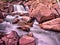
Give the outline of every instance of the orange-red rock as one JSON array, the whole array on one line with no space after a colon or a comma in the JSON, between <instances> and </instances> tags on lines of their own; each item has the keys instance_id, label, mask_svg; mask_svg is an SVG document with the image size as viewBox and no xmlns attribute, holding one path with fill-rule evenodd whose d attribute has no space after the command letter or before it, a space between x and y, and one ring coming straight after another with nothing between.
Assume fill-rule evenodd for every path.
<instances>
[{"instance_id":1,"label":"orange-red rock","mask_svg":"<svg viewBox=\"0 0 60 45\"><path fill-rule=\"evenodd\" d=\"M41 28L51 30L60 31L60 18L56 18L56 19L51 20L43 23L41 24L40 25Z\"/></svg>"},{"instance_id":2,"label":"orange-red rock","mask_svg":"<svg viewBox=\"0 0 60 45\"><path fill-rule=\"evenodd\" d=\"M2 37L2 39L5 43L5 45L17 45L18 41L18 36L16 32L14 31L11 32L11 33L6 36Z\"/></svg>"},{"instance_id":3,"label":"orange-red rock","mask_svg":"<svg viewBox=\"0 0 60 45\"><path fill-rule=\"evenodd\" d=\"M26 36L22 36L19 41L19 45L35 45L35 39L32 37L28 36L24 35Z\"/></svg>"},{"instance_id":4,"label":"orange-red rock","mask_svg":"<svg viewBox=\"0 0 60 45\"><path fill-rule=\"evenodd\" d=\"M37 7L36 9L32 10L31 14L30 12L30 17L35 17L38 21L39 22L44 22L44 21L56 18L56 16L52 11L51 9L40 3Z\"/></svg>"}]
</instances>

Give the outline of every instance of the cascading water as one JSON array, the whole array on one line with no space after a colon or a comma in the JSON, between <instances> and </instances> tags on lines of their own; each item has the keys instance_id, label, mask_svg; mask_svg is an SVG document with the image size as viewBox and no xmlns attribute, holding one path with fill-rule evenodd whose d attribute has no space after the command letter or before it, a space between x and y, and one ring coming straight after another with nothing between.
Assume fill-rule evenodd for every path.
<instances>
[{"instance_id":1,"label":"cascading water","mask_svg":"<svg viewBox=\"0 0 60 45\"><path fill-rule=\"evenodd\" d=\"M59 33L56 32L52 32L52 31L46 31L46 30L41 29L38 25L38 22L37 21L34 21L33 27L31 27L30 32L32 32L35 38L37 39L36 41L37 41L37 45L60 45L60 40L59 40L60 36ZM22 30L18 30L18 29L16 29L18 26L17 24L12 24L12 23L10 23L10 21L7 22L5 20L3 23L0 23L0 28L1 30L0 31L5 32L6 34L9 34L11 31L16 31L18 33L19 36L24 35L24 34L27 34L28 32L22 31ZM12 18L9 15L8 18L6 20L8 19L8 20L10 20L10 19L13 20L15 17L14 18L13 17ZM21 17L19 17L20 19ZM8 18L9 18L9 19Z\"/></svg>"}]
</instances>

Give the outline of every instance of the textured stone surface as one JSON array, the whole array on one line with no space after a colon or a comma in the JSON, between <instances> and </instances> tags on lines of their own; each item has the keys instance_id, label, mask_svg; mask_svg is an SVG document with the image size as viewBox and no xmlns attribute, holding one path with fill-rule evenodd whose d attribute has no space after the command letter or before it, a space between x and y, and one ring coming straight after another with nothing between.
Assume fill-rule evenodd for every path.
<instances>
[{"instance_id":1,"label":"textured stone surface","mask_svg":"<svg viewBox=\"0 0 60 45\"><path fill-rule=\"evenodd\" d=\"M16 32L14 31L11 32L11 33L6 36L2 37L2 39L5 43L5 45L17 45L18 41L18 36Z\"/></svg>"},{"instance_id":2,"label":"textured stone surface","mask_svg":"<svg viewBox=\"0 0 60 45\"><path fill-rule=\"evenodd\" d=\"M53 30L60 31L60 18L56 18L56 19L51 20L43 23L39 25L44 29L48 29Z\"/></svg>"},{"instance_id":3,"label":"textured stone surface","mask_svg":"<svg viewBox=\"0 0 60 45\"><path fill-rule=\"evenodd\" d=\"M33 37L27 36L22 36L19 41L19 45L35 45L35 39Z\"/></svg>"},{"instance_id":4,"label":"textured stone surface","mask_svg":"<svg viewBox=\"0 0 60 45\"><path fill-rule=\"evenodd\" d=\"M30 15L31 17L35 17L38 21L38 22L42 22L48 20L56 18L56 15L53 10L53 13L52 10L44 5L40 3L37 7L36 9L32 10L31 14Z\"/></svg>"}]
</instances>

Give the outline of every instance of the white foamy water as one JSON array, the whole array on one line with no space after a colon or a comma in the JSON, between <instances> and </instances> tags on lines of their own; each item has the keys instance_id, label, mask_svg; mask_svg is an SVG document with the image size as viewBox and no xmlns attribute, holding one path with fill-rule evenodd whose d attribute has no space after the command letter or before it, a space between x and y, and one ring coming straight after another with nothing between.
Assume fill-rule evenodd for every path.
<instances>
[{"instance_id":1,"label":"white foamy water","mask_svg":"<svg viewBox=\"0 0 60 45\"><path fill-rule=\"evenodd\" d=\"M21 30L18 30L17 27L19 26L12 24L11 23L9 29L7 26L6 31L7 35L8 34L12 31L16 31L18 34L19 36L29 33Z\"/></svg>"},{"instance_id":2,"label":"white foamy water","mask_svg":"<svg viewBox=\"0 0 60 45\"><path fill-rule=\"evenodd\" d=\"M38 22L35 21L32 28L31 29L32 34L33 33L35 38L38 38L36 39L37 41L37 45L60 45L60 40L59 39L60 35L58 33L50 31L47 31L42 29L38 26Z\"/></svg>"},{"instance_id":3,"label":"white foamy water","mask_svg":"<svg viewBox=\"0 0 60 45\"><path fill-rule=\"evenodd\" d=\"M29 9L26 5L26 11L23 6L24 5L20 5L16 4L14 6L14 11L17 11L19 13L28 13L28 9Z\"/></svg>"},{"instance_id":4,"label":"white foamy water","mask_svg":"<svg viewBox=\"0 0 60 45\"><path fill-rule=\"evenodd\" d=\"M35 21L32 28L29 30L31 30L30 33L31 31L36 39L37 43L37 45L60 45L60 34L56 33L57 32L47 31L42 29L38 26L38 22ZM29 32L27 32L20 30L19 30L15 28L19 26L17 24L13 25L15 24L10 24L10 22L4 22L0 24L0 30L1 28L0 32L2 29L2 33L3 31L7 33L5 34L8 34L12 31L16 31L17 32L19 36L27 34Z\"/></svg>"},{"instance_id":5,"label":"white foamy water","mask_svg":"<svg viewBox=\"0 0 60 45\"><path fill-rule=\"evenodd\" d=\"M37 40L36 41L37 41L37 45L60 45L60 35L58 33L52 32L51 31L46 31L40 28L38 25L38 23L35 21L35 23L33 24L33 27L30 29L31 31L30 32L32 32L34 36ZM16 31L18 33L19 36L27 34L28 32L22 31L22 30L19 30L15 28L18 27L17 24L14 25L14 24L10 24L10 22L3 22L2 24L0 24L0 27L1 27L0 29L2 28L2 31L5 31L6 32L6 34L9 34L11 31ZM2 26L2 27L1 26ZM4 28L4 29L3 29ZM0 31L1 31L1 30Z\"/></svg>"}]
</instances>

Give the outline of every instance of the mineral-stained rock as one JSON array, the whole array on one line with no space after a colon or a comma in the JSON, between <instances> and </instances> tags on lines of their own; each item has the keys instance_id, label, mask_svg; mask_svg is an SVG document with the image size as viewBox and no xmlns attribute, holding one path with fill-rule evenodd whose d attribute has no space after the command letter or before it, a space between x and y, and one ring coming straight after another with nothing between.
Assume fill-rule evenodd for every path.
<instances>
[{"instance_id":1,"label":"mineral-stained rock","mask_svg":"<svg viewBox=\"0 0 60 45\"><path fill-rule=\"evenodd\" d=\"M37 7L36 9L32 10L31 14L30 12L30 17L35 17L38 21L39 22L43 22L47 20L50 20L56 18L56 14L53 13L51 9L47 7L40 3Z\"/></svg>"},{"instance_id":2,"label":"mineral-stained rock","mask_svg":"<svg viewBox=\"0 0 60 45\"><path fill-rule=\"evenodd\" d=\"M16 29L22 29L24 31L30 31L31 26L32 28L33 22L32 23L22 22L18 22L19 27Z\"/></svg>"},{"instance_id":3,"label":"mineral-stained rock","mask_svg":"<svg viewBox=\"0 0 60 45\"><path fill-rule=\"evenodd\" d=\"M40 25L41 28L51 30L60 31L60 18L56 18L56 19L51 20L43 23L41 24Z\"/></svg>"},{"instance_id":4,"label":"mineral-stained rock","mask_svg":"<svg viewBox=\"0 0 60 45\"><path fill-rule=\"evenodd\" d=\"M22 36L19 40L19 45L35 45L35 39L32 37L24 35L25 36Z\"/></svg>"},{"instance_id":5,"label":"mineral-stained rock","mask_svg":"<svg viewBox=\"0 0 60 45\"><path fill-rule=\"evenodd\" d=\"M5 45L17 45L18 41L18 36L16 32L14 31L11 32L11 33L6 36L2 37L2 39L5 43Z\"/></svg>"}]
</instances>

